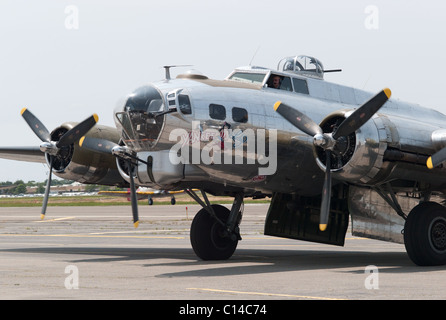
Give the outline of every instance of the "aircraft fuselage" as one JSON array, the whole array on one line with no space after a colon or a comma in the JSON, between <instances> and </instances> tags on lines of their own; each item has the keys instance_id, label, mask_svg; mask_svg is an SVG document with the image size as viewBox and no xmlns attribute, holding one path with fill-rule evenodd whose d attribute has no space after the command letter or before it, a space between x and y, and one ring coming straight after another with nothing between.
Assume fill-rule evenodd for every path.
<instances>
[{"instance_id":1,"label":"aircraft fuselage","mask_svg":"<svg viewBox=\"0 0 446 320\"><path fill-rule=\"evenodd\" d=\"M257 192L268 194L279 192L312 195L320 193L323 177L323 164L319 160L311 137L297 129L275 112L272 106L279 100L298 109L316 122L330 124L330 119L343 118L371 97L371 93L309 77L293 76L307 83L308 94L276 89L260 84L248 84L230 80L218 81L195 75L180 75L177 79L165 80L137 89L130 97L125 106L116 110L121 120L117 122L119 127L124 128L123 140L135 150L140 158L151 158L152 169L141 163L138 168L138 184L157 188L186 187L197 187L195 181L208 180L227 187L242 188L247 194ZM442 188L446 169L427 170L423 162L427 156L443 147L441 138L445 131L441 128L446 126L446 117L439 112L392 99L352 137L349 153L333 172L335 179L359 182L364 185L372 185L398 179L427 181L433 189ZM189 154L186 160L184 149L180 163L173 164L168 152L175 150L178 154L185 145L189 146ZM151 111L164 111L175 107L177 112L167 113L155 118L147 115ZM234 158L235 150L243 144L242 160ZM405 177L406 167L416 168L416 173ZM224 152L231 152L227 145L232 140L232 157L224 157ZM154 100L162 100L155 103L155 107L148 111L147 106ZM146 98L157 92L157 99ZM261 167L268 173L262 175ZM220 138L220 146L214 142ZM222 153L218 154L218 147Z\"/></svg>"}]
</instances>

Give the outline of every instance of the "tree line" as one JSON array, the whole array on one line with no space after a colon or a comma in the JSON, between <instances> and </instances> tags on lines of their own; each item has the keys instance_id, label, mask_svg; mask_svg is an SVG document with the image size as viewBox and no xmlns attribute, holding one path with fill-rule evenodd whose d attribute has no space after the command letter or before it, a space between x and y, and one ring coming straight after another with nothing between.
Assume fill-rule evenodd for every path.
<instances>
[{"instance_id":1,"label":"tree line","mask_svg":"<svg viewBox=\"0 0 446 320\"><path fill-rule=\"evenodd\" d=\"M41 182L31 181L25 182L22 180L17 180L13 182L11 181L4 181L0 182L0 194L10 194L14 195L23 194L27 193L27 187L36 187L36 193L44 193L47 182L47 180ZM51 186L56 186L71 184L75 181L63 179L62 180L58 179L52 179Z\"/></svg>"},{"instance_id":2,"label":"tree line","mask_svg":"<svg viewBox=\"0 0 446 320\"><path fill-rule=\"evenodd\" d=\"M0 182L0 195L17 195L31 193L39 194L43 194L45 191L47 180L41 182L31 181L25 182L22 180L17 180L13 182L7 181ZM113 186L107 186L92 184L88 184L86 185L82 185L81 189L85 192L92 192L99 191L122 190L122 188L118 188ZM61 179L52 179L51 186L54 187L66 185L70 185L76 181L71 180ZM35 188L35 191L31 192L28 192L28 188Z\"/></svg>"}]
</instances>

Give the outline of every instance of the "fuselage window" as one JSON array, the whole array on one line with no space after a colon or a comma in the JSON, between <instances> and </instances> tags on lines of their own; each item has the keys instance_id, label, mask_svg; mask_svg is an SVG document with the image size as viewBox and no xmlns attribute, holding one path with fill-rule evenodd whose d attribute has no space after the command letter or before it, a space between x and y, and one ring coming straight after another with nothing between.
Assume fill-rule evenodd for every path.
<instances>
[{"instance_id":1,"label":"fuselage window","mask_svg":"<svg viewBox=\"0 0 446 320\"><path fill-rule=\"evenodd\" d=\"M226 110L224 106L216 104L210 104L209 107L209 114L211 118L218 120L225 120L226 118Z\"/></svg>"},{"instance_id":2,"label":"fuselage window","mask_svg":"<svg viewBox=\"0 0 446 320\"><path fill-rule=\"evenodd\" d=\"M248 111L242 108L235 107L233 108L232 109L232 117L233 121L237 122L246 123L248 120Z\"/></svg>"},{"instance_id":3,"label":"fuselage window","mask_svg":"<svg viewBox=\"0 0 446 320\"><path fill-rule=\"evenodd\" d=\"M190 100L188 95L181 94L179 95L178 96L178 102L180 110L183 114L191 114L192 112Z\"/></svg>"},{"instance_id":4,"label":"fuselage window","mask_svg":"<svg viewBox=\"0 0 446 320\"><path fill-rule=\"evenodd\" d=\"M305 94L309 94L308 86L306 80L301 79L293 78L294 90L295 92Z\"/></svg>"}]
</instances>

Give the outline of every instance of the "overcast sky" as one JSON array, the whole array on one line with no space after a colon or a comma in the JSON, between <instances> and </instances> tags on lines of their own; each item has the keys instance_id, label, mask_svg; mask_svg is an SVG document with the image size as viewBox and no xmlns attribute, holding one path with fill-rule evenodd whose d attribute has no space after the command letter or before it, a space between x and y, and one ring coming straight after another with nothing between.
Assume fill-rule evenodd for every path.
<instances>
[{"instance_id":1,"label":"overcast sky","mask_svg":"<svg viewBox=\"0 0 446 320\"><path fill-rule=\"evenodd\" d=\"M224 79L234 67L248 65L257 49L259 49L252 64L275 68L279 60L286 56L305 54L313 56L322 61L326 69L342 68L344 72L326 75L326 80L374 92L386 87L392 88L393 98L420 104L446 113L444 81L446 49L446 2L435 0L414 1L408 0L329 1L325 0L298 1L294 0L197 0L127 1L1 0L0 5L0 104L1 108L0 145L37 146L41 143L20 116L20 110L26 106L51 130L66 121L80 121L95 112L99 115L99 124L114 126L112 111L120 98L142 84L164 78L163 64L190 64L211 78ZM48 170L46 165L0 160L0 181L31 180L44 181Z\"/></svg>"}]
</instances>

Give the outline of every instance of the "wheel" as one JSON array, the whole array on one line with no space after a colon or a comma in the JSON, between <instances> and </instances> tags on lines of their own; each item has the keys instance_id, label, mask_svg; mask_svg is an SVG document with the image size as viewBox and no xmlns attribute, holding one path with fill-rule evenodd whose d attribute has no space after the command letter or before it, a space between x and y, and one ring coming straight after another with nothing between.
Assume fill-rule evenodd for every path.
<instances>
[{"instance_id":1,"label":"wheel","mask_svg":"<svg viewBox=\"0 0 446 320\"><path fill-rule=\"evenodd\" d=\"M406 250L411 260L416 264L420 266L427 266L442 265L446 264L446 208L437 203L431 202L424 202L415 207L410 213L405 223L404 232L404 239Z\"/></svg>"},{"instance_id":2,"label":"wheel","mask_svg":"<svg viewBox=\"0 0 446 320\"><path fill-rule=\"evenodd\" d=\"M176 199L175 198L171 198L171 205L175 205L176 203Z\"/></svg>"},{"instance_id":3,"label":"wheel","mask_svg":"<svg viewBox=\"0 0 446 320\"><path fill-rule=\"evenodd\" d=\"M151 198L148 199L148 204L151 205L153 205L153 199Z\"/></svg>"},{"instance_id":4,"label":"wheel","mask_svg":"<svg viewBox=\"0 0 446 320\"><path fill-rule=\"evenodd\" d=\"M238 239L234 240L230 237L226 235L225 228L218 222L203 208L195 216L192 222L190 233L190 238L193 250L200 259L205 260L224 260L228 259L233 255L238 243ZM223 206L219 205L212 205L214 212L221 221L226 222L228 218L230 210Z\"/></svg>"}]
</instances>

